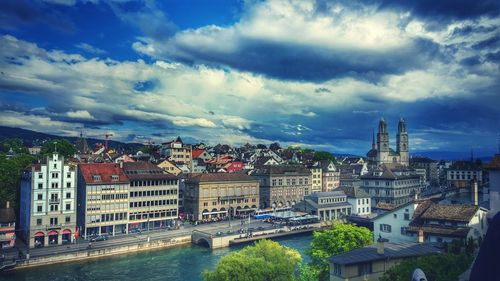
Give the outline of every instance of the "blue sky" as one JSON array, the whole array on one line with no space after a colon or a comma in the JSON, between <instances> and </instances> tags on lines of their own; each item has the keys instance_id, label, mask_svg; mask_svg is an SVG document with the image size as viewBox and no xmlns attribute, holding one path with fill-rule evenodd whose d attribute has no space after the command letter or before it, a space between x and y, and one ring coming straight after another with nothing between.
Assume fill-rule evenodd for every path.
<instances>
[{"instance_id":1,"label":"blue sky","mask_svg":"<svg viewBox=\"0 0 500 281\"><path fill-rule=\"evenodd\" d=\"M112 132L116 140L140 142L169 140L180 134L186 140L234 144L279 142L285 145L298 145L340 153L364 154L370 148L372 132L381 116L387 120L393 141L399 118L405 116L410 134L410 149L415 153L423 151L456 151L468 156L472 148L477 156L495 154L500 124L500 5L498 1L447 0L401 1L381 0L359 1L140 1L58 0L34 1L6 0L0 10L0 124L65 135L77 135L81 126L89 136Z\"/></svg>"}]
</instances>

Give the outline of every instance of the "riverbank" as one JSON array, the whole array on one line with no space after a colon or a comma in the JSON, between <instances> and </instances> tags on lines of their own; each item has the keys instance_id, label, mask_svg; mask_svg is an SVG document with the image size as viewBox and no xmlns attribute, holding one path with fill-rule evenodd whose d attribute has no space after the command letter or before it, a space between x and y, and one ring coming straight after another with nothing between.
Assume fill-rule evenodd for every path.
<instances>
[{"instance_id":1,"label":"riverbank","mask_svg":"<svg viewBox=\"0 0 500 281\"><path fill-rule=\"evenodd\" d=\"M161 249L170 248L187 244L191 244L191 234L183 236L172 238L126 245L114 246L97 249L86 249L84 250L80 249L73 252L35 257L18 262L13 270L21 269L31 267L53 264L71 262L98 258L137 252Z\"/></svg>"}]
</instances>

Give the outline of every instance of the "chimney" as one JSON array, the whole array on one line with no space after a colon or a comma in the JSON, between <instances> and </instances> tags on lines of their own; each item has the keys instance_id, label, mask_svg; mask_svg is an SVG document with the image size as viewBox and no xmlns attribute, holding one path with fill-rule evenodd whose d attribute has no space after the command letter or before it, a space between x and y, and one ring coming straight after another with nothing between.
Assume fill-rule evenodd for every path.
<instances>
[{"instance_id":1,"label":"chimney","mask_svg":"<svg viewBox=\"0 0 500 281\"><path fill-rule=\"evenodd\" d=\"M419 229L418 234L418 243L424 243L424 231L421 229Z\"/></svg>"},{"instance_id":2,"label":"chimney","mask_svg":"<svg viewBox=\"0 0 500 281\"><path fill-rule=\"evenodd\" d=\"M9 209L10 207L10 202L8 201L6 201L6 209Z\"/></svg>"},{"instance_id":3,"label":"chimney","mask_svg":"<svg viewBox=\"0 0 500 281\"><path fill-rule=\"evenodd\" d=\"M472 201L473 205L478 206L478 184L476 180L473 181L472 192Z\"/></svg>"},{"instance_id":4,"label":"chimney","mask_svg":"<svg viewBox=\"0 0 500 281\"><path fill-rule=\"evenodd\" d=\"M379 234L379 238L377 240L377 254L382 255L384 255L385 251L385 242L388 242L389 240L385 238L382 238Z\"/></svg>"},{"instance_id":5,"label":"chimney","mask_svg":"<svg viewBox=\"0 0 500 281\"><path fill-rule=\"evenodd\" d=\"M414 201L417 201L419 198L419 193L417 192L415 192L414 197Z\"/></svg>"}]
</instances>

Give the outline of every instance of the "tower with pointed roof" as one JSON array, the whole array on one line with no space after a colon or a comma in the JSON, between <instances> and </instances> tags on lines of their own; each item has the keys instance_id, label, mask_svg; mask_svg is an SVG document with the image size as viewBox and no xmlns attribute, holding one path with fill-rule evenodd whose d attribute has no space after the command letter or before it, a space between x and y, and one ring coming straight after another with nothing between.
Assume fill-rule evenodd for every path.
<instances>
[{"instance_id":1,"label":"tower with pointed roof","mask_svg":"<svg viewBox=\"0 0 500 281\"><path fill-rule=\"evenodd\" d=\"M381 118L379 122L379 126L378 128L379 130L377 134L377 162L380 163L385 163L390 160L389 159L390 150L389 147L389 135L386 122L384 118Z\"/></svg>"},{"instance_id":2,"label":"tower with pointed roof","mask_svg":"<svg viewBox=\"0 0 500 281\"><path fill-rule=\"evenodd\" d=\"M406 124L404 118L401 118L398 125L397 142L397 154L399 154L400 158L400 163L404 165L409 166L409 159L408 138L408 134L406 130Z\"/></svg>"}]
</instances>

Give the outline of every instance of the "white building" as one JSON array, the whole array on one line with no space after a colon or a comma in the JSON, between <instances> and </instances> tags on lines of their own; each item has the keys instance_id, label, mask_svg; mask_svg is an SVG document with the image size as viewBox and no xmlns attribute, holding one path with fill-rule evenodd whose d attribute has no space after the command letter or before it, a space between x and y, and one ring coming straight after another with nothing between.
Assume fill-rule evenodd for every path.
<instances>
[{"instance_id":1,"label":"white building","mask_svg":"<svg viewBox=\"0 0 500 281\"><path fill-rule=\"evenodd\" d=\"M374 225L374 241L376 241L380 236L389 240L394 243L411 242L415 241L416 238L406 234L407 233L402 231L408 228L411 220L416 209L419 203L413 202L409 202L399 206L392 210L382 214L373 219Z\"/></svg>"},{"instance_id":2,"label":"white building","mask_svg":"<svg viewBox=\"0 0 500 281\"><path fill-rule=\"evenodd\" d=\"M352 214L362 216L366 216L371 214L371 199L369 195L362 189L358 187L342 187L341 189L347 196L347 200L352 206Z\"/></svg>"},{"instance_id":3,"label":"white building","mask_svg":"<svg viewBox=\"0 0 500 281\"><path fill-rule=\"evenodd\" d=\"M67 243L72 243L76 226L76 170L74 166L66 165L63 157L55 153L51 156L46 158L45 163L32 165L23 171L21 180L20 201L20 230L21 237L30 248Z\"/></svg>"}]
</instances>

